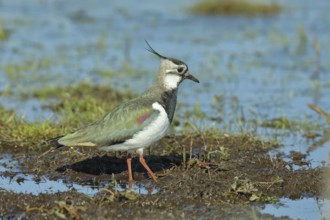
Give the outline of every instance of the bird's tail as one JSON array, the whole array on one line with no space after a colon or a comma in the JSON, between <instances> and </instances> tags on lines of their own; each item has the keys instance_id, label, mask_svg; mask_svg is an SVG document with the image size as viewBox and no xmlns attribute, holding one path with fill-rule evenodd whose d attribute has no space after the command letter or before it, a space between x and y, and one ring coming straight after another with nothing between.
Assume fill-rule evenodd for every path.
<instances>
[{"instance_id":1,"label":"bird's tail","mask_svg":"<svg viewBox=\"0 0 330 220\"><path fill-rule=\"evenodd\" d=\"M59 143L58 140L64 136L58 136L58 137L48 140L47 142L53 145L57 148L64 147L65 145Z\"/></svg>"}]
</instances>

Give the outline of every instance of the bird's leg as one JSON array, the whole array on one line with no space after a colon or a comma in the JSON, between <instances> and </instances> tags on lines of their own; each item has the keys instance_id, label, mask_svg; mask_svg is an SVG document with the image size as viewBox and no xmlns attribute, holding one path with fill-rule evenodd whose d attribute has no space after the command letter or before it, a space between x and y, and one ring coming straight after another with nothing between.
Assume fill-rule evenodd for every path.
<instances>
[{"instance_id":1,"label":"bird's leg","mask_svg":"<svg viewBox=\"0 0 330 220\"><path fill-rule=\"evenodd\" d=\"M131 162L132 160L130 152L127 157L128 174L129 176L129 189L133 188L132 187L133 180L132 173Z\"/></svg>"},{"instance_id":2,"label":"bird's leg","mask_svg":"<svg viewBox=\"0 0 330 220\"><path fill-rule=\"evenodd\" d=\"M157 176L154 174L146 163L144 158L143 157L142 153L139 158L139 160L140 162L147 171L152 178L156 181L157 181Z\"/></svg>"}]
</instances>

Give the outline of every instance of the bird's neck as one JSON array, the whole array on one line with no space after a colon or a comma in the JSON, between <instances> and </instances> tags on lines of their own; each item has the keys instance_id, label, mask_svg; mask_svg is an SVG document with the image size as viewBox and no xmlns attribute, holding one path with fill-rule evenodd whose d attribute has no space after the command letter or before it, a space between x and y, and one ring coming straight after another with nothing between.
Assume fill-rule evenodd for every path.
<instances>
[{"instance_id":1,"label":"bird's neck","mask_svg":"<svg viewBox=\"0 0 330 220\"><path fill-rule=\"evenodd\" d=\"M161 96L165 107L165 111L167 112L168 116L170 122L172 122L176 107L177 97L177 89L172 89L174 90L168 90L163 92Z\"/></svg>"}]
</instances>

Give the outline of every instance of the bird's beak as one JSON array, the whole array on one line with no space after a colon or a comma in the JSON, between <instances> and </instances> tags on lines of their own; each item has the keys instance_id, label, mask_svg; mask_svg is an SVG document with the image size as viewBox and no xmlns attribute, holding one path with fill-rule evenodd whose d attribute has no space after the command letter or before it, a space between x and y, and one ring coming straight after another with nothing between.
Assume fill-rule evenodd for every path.
<instances>
[{"instance_id":1,"label":"bird's beak","mask_svg":"<svg viewBox=\"0 0 330 220\"><path fill-rule=\"evenodd\" d=\"M185 75L185 79L188 79L193 81L197 83L199 83L199 80L192 75L187 72L189 74Z\"/></svg>"}]
</instances>

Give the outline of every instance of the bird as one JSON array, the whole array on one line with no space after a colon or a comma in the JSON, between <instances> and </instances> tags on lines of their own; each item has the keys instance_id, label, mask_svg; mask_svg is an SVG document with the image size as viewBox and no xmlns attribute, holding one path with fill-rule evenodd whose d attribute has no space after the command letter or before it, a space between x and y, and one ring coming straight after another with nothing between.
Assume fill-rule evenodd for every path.
<instances>
[{"instance_id":1,"label":"bird","mask_svg":"<svg viewBox=\"0 0 330 220\"><path fill-rule=\"evenodd\" d=\"M135 152L139 155L139 161L154 180L157 181L157 177L149 167L145 161L143 154L144 149L149 147L166 135L172 121L176 108L178 87L186 79L199 83L198 79L190 74L187 64L180 60L162 55L154 50L145 39L147 46L146 50L155 55L161 60L159 71L155 84L139 96L117 106L102 118L90 124L71 133L57 137L51 140L58 148L63 146L74 147L96 147L100 150L107 151L127 151L127 163L130 187L131 188L133 180L131 162L132 158L131 154Z\"/></svg>"}]
</instances>

